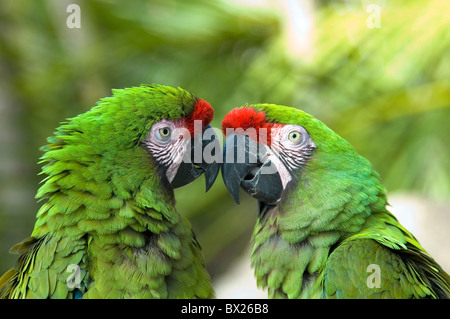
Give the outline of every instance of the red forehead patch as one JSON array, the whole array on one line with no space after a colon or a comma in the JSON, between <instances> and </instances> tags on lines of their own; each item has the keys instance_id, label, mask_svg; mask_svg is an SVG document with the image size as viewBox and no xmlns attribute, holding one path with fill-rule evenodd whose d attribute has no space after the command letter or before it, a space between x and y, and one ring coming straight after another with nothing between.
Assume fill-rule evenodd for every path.
<instances>
[{"instance_id":1,"label":"red forehead patch","mask_svg":"<svg viewBox=\"0 0 450 319\"><path fill-rule=\"evenodd\" d=\"M274 123L266 122L265 113L262 111L257 112L256 110L251 107L235 108L227 114L224 118L222 122L222 130L225 136L229 130L232 129L234 131L241 129L245 131L247 130L247 134L258 142L266 142L267 146L271 144L271 128L281 126ZM255 130L248 130L253 129Z\"/></svg>"},{"instance_id":2,"label":"red forehead patch","mask_svg":"<svg viewBox=\"0 0 450 319\"><path fill-rule=\"evenodd\" d=\"M194 121L201 121L202 129L203 130L212 120L214 115L214 111L210 104L202 99L198 99L195 104L194 109L190 116L186 119L186 125L190 132L193 137L194 135Z\"/></svg>"}]
</instances>

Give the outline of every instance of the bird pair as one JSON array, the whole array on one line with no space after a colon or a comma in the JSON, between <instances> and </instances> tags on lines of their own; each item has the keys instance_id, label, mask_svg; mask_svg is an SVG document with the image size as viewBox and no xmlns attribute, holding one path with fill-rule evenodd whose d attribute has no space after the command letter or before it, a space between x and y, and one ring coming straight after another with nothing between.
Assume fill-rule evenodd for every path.
<instances>
[{"instance_id":1,"label":"bird pair","mask_svg":"<svg viewBox=\"0 0 450 319\"><path fill-rule=\"evenodd\" d=\"M314 117L295 108L269 104L256 104L234 109L223 118L222 128L226 138L221 157L216 134L207 132L214 113L210 104L182 89L159 85L143 85L113 91L113 96L102 99L89 111L62 123L44 148L42 173L47 175L35 196L45 202L38 211L32 235L12 248L10 252L19 254L17 264L0 278L0 298L213 298L214 293L201 251L188 220L175 210L174 188L184 186L204 173L208 190L214 182L221 167L224 182L232 197L237 201L240 187L258 201L259 212L252 238L251 262L259 285L267 289L270 298L450 298L450 278L387 209L386 192L370 163L356 152L351 145ZM209 154L214 160L200 156L201 160L195 160L195 153Z\"/></svg>"}]
</instances>

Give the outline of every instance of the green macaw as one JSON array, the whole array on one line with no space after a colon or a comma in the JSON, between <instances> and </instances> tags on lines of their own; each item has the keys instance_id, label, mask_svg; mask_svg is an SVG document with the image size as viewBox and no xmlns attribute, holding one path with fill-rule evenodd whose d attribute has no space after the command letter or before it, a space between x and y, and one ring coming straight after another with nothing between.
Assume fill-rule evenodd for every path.
<instances>
[{"instance_id":1,"label":"green macaw","mask_svg":"<svg viewBox=\"0 0 450 319\"><path fill-rule=\"evenodd\" d=\"M63 123L42 149L45 153L40 163L46 163L41 172L47 175L35 196L45 202L37 213L35 226L30 237L13 247L10 252L20 254L15 267L0 277L0 297L5 298L212 298L214 294L199 245L193 233L190 222L176 211L173 188L185 185L204 173L208 191L220 170L220 164L203 162L195 163L183 160L196 149L218 141L211 133L209 142L202 138L215 112L207 102L182 89L159 85L142 85L138 87L113 90L113 96L101 99L92 109Z\"/></svg>"},{"instance_id":2,"label":"green macaw","mask_svg":"<svg viewBox=\"0 0 450 319\"><path fill-rule=\"evenodd\" d=\"M251 259L258 285L268 289L269 298L450 298L450 277L428 254L410 232L405 229L387 209L386 190L368 160L358 154L350 144L314 117L296 108L269 104L255 104L232 110L223 120L222 128L226 136L222 174L225 184L233 198L239 203L239 188L243 189L258 201L259 212L253 234Z\"/></svg>"}]
</instances>

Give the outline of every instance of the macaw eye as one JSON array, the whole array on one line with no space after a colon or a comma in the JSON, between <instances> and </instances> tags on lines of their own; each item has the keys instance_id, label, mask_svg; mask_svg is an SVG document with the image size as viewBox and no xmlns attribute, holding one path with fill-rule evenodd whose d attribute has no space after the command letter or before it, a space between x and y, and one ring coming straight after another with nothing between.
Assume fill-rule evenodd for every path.
<instances>
[{"instance_id":1,"label":"macaw eye","mask_svg":"<svg viewBox=\"0 0 450 319\"><path fill-rule=\"evenodd\" d=\"M158 129L155 134L157 139L161 141L165 142L169 140L171 136L171 129L168 127L165 127Z\"/></svg>"},{"instance_id":2,"label":"macaw eye","mask_svg":"<svg viewBox=\"0 0 450 319\"><path fill-rule=\"evenodd\" d=\"M298 131L291 131L288 136L289 140L294 143L299 143L302 139L302 134Z\"/></svg>"}]
</instances>

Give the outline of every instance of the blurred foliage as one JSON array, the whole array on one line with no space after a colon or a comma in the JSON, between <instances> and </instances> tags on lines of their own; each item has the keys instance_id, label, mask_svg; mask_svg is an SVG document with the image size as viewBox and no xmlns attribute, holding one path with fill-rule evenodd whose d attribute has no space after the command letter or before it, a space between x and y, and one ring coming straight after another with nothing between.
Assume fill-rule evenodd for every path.
<instances>
[{"instance_id":1,"label":"blurred foliage","mask_svg":"<svg viewBox=\"0 0 450 319\"><path fill-rule=\"evenodd\" d=\"M266 102L296 106L316 116L353 144L358 151L369 159L380 173L389 191L408 190L441 199L450 199L450 106L450 2L441 0L381 2L381 20L381 28L369 28L366 23L370 13L366 12L367 1L323 1L314 8L310 49L304 55L287 50L285 15L278 9L280 2L270 2L268 7L242 7L237 2L202 0L184 1L152 0L115 1L111 0L79 1L25 1L3 0L0 9L0 200L0 274L13 265L16 257L7 254L8 248L30 234L39 205L34 199L40 179L37 162L41 154L38 150L62 120L88 110L99 98L110 95L111 88L129 87L143 83L158 83L182 87L211 103L216 112L212 126L220 128L220 121L231 108L248 103ZM200 179L176 192L178 210L189 217L203 249L209 269L214 277L227 268L249 241L256 216L256 203L243 193L239 207L231 199L219 178L208 194L204 195L204 181ZM81 8L81 29L66 28L67 5L76 2Z\"/></svg>"}]
</instances>

